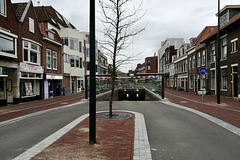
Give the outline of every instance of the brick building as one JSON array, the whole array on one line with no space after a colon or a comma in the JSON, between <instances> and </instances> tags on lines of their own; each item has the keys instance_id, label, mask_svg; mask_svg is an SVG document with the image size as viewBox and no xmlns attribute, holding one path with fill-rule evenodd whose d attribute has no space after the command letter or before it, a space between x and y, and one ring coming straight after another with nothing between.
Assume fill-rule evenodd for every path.
<instances>
[{"instance_id":1,"label":"brick building","mask_svg":"<svg viewBox=\"0 0 240 160\"><path fill-rule=\"evenodd\" d=\"M18 63L18 59L20 56L20 48L18 47L18 43L19 43L21 38L17 35L19 35L19 25L14 11L10 0L5 0L7 1L0 1L0 7L1 5L0 12L0 65L0 105L5 105L8 103L13 103L13 99L19 97L19 85L17 79Z\"/></svg>"},{"instance_id":2,"label":"brick building","mask_svg":"<svg viewBox=\"0 0 240 160\"><path fill-rule=\"evenodd\" d=\"M145 60L145 73L158 73L158 57L156 56L152 57L146 57Z\"/></svg>"},{"instance_id":3,"label":"brick building","mask_svg":"<svg viewBox=\"0 0 240 160\"><path fill-rule=\"evenodd\" d=\"M230 6L225 6L220 12L220 49L221 47L220 54L220 95L225 96L238 97L240 93L240 82L239 78L240 72L240 50L239 52L240 45L239 41L240 35L240 5L232 5ZM208 75L206 83L206 88L208 88L211 94L216 94L216 69L215 65L216 59L215 55L217 54L217 29L215 28L212 32L208 34L201 42L206 44L208 56Z\"/></svg>"}]
</instances>

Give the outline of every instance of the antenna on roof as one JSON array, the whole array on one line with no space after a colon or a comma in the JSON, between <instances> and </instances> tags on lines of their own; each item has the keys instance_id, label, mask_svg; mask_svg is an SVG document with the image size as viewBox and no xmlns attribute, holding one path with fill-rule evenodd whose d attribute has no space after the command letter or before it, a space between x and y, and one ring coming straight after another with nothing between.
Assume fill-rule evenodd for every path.
<instances>
[{"instance_id":1,"label":"antenna on roof","mask_svg":"<svg viewBox=\"0 0 240 160\"><path fill-rule=\"evenodd\" d=\"M40 1L37 1L38 6L40 6Z\"/></svg>"}]
</instances>

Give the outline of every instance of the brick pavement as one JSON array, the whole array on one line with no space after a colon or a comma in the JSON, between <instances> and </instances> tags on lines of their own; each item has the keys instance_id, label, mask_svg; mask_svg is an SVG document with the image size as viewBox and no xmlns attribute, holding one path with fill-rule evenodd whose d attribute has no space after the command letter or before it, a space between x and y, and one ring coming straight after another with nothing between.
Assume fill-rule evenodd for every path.
<instances>
[{"instance_id":1,"label":"brick pavement","mask_svg":"<svg viewBox=\"0 0 240 160\"><path fill-rule=\"evenodd\" d=\"M188 92L172 90L172 89L165 88L165 97L170 101L174 103L182 105L202 112L210 115L224 121L237 127L240 128L240 102L237 102L236 98L226 97L220 97L220 104L217 104L217 97L213 95L206 95L204 96L204 100L202 103L202 96L196 95L198 94Z\"/></svg>"}]
</instances>

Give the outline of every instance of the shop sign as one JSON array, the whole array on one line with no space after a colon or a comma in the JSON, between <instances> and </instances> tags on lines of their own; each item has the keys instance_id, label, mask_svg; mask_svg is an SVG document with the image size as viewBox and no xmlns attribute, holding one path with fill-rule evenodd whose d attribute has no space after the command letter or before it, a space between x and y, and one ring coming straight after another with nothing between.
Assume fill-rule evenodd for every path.
<instances>
[{"instance_id":1,"label":"shop sign","mask_svg":"<svg viewBox=\"0 0 240 160\"><path fill-rule=\"evenodd\" d=\"M64 76L60 75L46 74L46 79L50 79L61 80L64 78L62 77Z\"/></svg>"},{"instance_id":2,"label":"shop sign","mask_svg":"<svg viewBox=\"0 0 240 160\"><path fill-rule=\"evenodd\" d=\"M40 73L43 73L43 67L41 66L37 66L24 63L20 63L20 70L23 72Z\"/></svg>"}]
</instances>

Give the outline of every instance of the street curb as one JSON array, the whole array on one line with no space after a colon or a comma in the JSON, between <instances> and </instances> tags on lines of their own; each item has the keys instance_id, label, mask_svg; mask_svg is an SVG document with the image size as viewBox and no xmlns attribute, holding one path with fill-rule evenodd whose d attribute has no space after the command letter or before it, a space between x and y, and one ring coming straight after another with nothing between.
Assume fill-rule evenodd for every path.
<instances>
[{"instance_id":1,"label":"street curb","mask_svg":"<svg viewBox=\"0 0 240 160\"><path fill-rule=\"evenodd\" d=\"M144 116L140 113L136 112L121 110L113 110L115 111L128 112L134 114L135 114L135 121L134 150L133 160L152 160L150 148L150 145L148 139L147 133ZM38 154L40 153L46 148L56 141L65 134L73 128L78 124L89 116L89 114L84 114L61 129L54 133L37 144L12 160L29 160L34 157ZM102 112L98 112L96 113L107 112L105 111L100 111Z\"/></svg>"},{"instance_id":2,"label":"street curb","mask_svg":"<svg viewBox=\"0 0 240 160\"><path fill-rule=\"evenodd\" d=\"M184 110L189 111L198 115L206 119L211 121L216 124L220 126L237 135L240 136L240 128L234 126L230 124L219 119L207 114L194 109L190 108L177 104L173 103L169 101L162 101L159 103L163 103L169 105L173 107L179 108Z\"/></svg>"}]
</instances>

